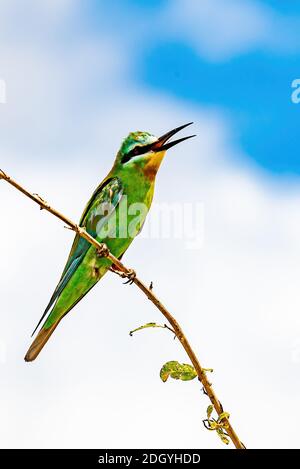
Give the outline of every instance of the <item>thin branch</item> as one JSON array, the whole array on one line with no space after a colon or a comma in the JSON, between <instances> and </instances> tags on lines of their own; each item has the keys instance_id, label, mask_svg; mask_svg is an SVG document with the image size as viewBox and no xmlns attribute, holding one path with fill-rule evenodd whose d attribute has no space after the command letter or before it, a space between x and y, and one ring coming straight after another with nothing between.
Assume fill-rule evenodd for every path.
<instances>
[{"instance_id":1,"label":"thin branch","mask_svg":"<svg viewBox=\"0 0 300 469\"><path fill-rule=\"evenodd\" d=\"M200 381L206 394L209 398L218 416L221 417L227 432L235 447L239 449L245 449L245 447L238 437L227 416L223 417L224 414L223 407L216 395L211 383L208 381L205 370L201 365L186 337L182 329L176 320L153 292L152 288L149 288L138 278L133 270L128 268L121 262L110 252L105 244L99 242L95 239L82 227L76 224L64 215L53 208L44 200L39 195L30 193L23 187L0 169L0 179L4 179L7 182L39 205L41 210L44 209L61 220L72 230L87 241L96 248L98 254L108 258L120 272L114 273L123 273L125 277L129 278L147 297L163 315L167 320L190 359L197 373L199 381Z\"/></svg>"}]
</instances>

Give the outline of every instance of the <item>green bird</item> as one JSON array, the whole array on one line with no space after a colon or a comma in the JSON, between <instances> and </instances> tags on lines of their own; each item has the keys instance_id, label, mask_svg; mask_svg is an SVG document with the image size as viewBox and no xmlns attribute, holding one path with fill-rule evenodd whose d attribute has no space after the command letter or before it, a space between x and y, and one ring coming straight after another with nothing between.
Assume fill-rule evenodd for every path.
<instances>
[{"instance_id":1,"label":"green bird","mask_svg":"<svg viewBox=\"0 0 300 469\"><path fill-rule=\"evenodd\" d=\"M85 208L79 223L87 232L101 243L105 243L113 255L120 259L142 227L152 202L156 175L167 150L177 144L193 136L185 137L169 142L170 138L178 132L192 123L188 123L177 128L158 138L147 132L131 132L123 142L118 152L111 170L95 191ZM25 361L33 361L38 355L63 317L78 303L105 274L108 270L114 267L109 259L98 255L95 247L77 234L75 238L66 264L59 282L46 309L33 333L34 334L46 316L46 318L39 332L25 356Z\"/></svg>"}]
</instances>

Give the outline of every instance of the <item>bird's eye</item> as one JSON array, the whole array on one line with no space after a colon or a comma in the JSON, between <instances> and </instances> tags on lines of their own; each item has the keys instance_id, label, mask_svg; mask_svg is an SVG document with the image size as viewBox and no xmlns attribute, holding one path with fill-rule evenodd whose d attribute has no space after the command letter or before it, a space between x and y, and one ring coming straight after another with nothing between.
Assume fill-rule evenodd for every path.
<instances>
[{"instance_id":1,"label":"bird's eye","mask_svg":"<svg viewBox=\"0 0 300 469\"><path fill-rule=\"evenodd\" d=\"M137 146L135 147L123 157L122 162L123 164L127 162L133 157L139 155L141 152L142 154L142 148L141 146Z\"/></svg>"},{"instance_id":2,"label":"bird's eye","mask_svg":"<svg viewBox=\"0 0 300 469\"><path fill-rule=\"evenodd\" d=\"M124 156L122 162L123 164L129 161L132 157L146 153L147 151L151 149L151 143L150 145L146 145L142 146L141 145L137 145L129 152Z\"/></svg>"},{"instance_id":3,"label":"bird's eye","mask_svg":"<svg viewBox=\"0 0 300 469\"><path fill-rule=\"evenodd\" d=\"M132 151L133 156L134 155L138 155L140 152L141 147L136 146Z\"/></svg>"}]
</instances>

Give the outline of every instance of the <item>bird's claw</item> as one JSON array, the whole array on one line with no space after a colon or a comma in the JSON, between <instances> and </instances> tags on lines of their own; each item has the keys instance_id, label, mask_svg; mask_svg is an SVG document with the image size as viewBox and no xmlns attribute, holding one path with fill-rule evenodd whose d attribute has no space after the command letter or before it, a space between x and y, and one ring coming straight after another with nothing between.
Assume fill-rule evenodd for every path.
<instances>
[{"instance_id":1,"label":"bird's claw","mask_svg":"<svg viewBox=\"0 0 300 469\"><path fill-rule=\"evenodd\" d=\"M109 250L107 246L105 245L107 244L102 244L101 249L99 248L97 251L97 256L100 257L106 257L108 256L110 251Z\"/></svg>"},{"instance_id":2,"label":"bird's claw","mask_svg":"<svg viewBox=\"0 0 300 469\"><path fill-rule=\"evenodd\" d=\"M127 273L123 275L127 278L127 281L124 282L124 284L128 284L132 285L136 277L136 273L133 269L129 269Z\"/></svg>"},{"instance_id":3,"label":"bird's claw","mask_svg":"<svg viewBox=\"0 0 300 469\"><path fill-rule=\"evenodd\" d=\"M126 278L127 280L123 283L125 284L129 284L131 285L136 277L136 272L132 269L128 269L128 271L126 272L120 270L113 264L112 263L109 270L118 275L122 278Z\"/></svg>"}]
</instances>

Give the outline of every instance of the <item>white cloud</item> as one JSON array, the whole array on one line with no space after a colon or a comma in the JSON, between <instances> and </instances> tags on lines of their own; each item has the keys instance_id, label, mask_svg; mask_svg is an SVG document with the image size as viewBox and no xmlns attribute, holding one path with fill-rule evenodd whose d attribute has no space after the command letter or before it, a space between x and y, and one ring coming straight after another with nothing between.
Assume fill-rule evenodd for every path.
<instances>
[{"instance_id":1,"label":"white cloud","mask_svg":"<svg viewBox=\"0 0 300 469\"><path fill-rule=\"evenodd\" d=\"M98 100L113 95L114 88L119 88L120 77L125 80L127 73L127 64L122 44L106 36L96 36L82 33L73 35L70 31L74 22L74 29L77 23L72 16L72 21L66 21L59 26L44 18L49 31L45 31L39 22L35 30L32 23L42 20L40 7L26 12L28 17L22 26L22 37L13 32L18 28L10 21L6 21L6 31L0 45L0 78L5 80L7 104L0 107L0 137L7 154L12 148L20 153L24 147L31 147L31 151L41 162L47 153L55 154L67 139L74 139L74 144L86 146L87 136L85 132L89 132L90 117L96 107L98 112L101 103L95 103L95 94ZM8 19L15 6L14 2L4 15L5 4L0 6L0 12ZM69 42L62 39L60 34L64 26L64 34L71 36ZM104 120L106 110L100 107ZM15 128L18 128L18 139L15 138ZM64 106L64 114L60 113L62 102ZM46 15L46 1L42 9ZM85 111L87 116L86 120L81 116ZM67 15L64 9L63 19ZM57 20L62 17L57 13Z\"/></svg>"},{"instance_id":2,"label":"white cloud","mask_svg":"<svg viewBox=\"0 0 300 469\"><path fill-rule=\"evenodd\" d=\"M300 218L299 214L300 190L298 180L284 189L253 168L240 165L231 143L231 129L224 117L216 111L208 112L129 85L122 75L115 81L114 65L107 67L97 93L90 94L90 80L98 63L95 51L99 44L86 36L90 56L80 53L74 61L78 44L77 40L57 49L46 41L37 46L28 43L29 71L35 76L34 85L27 88L26 101L14 101L14 90L20 90L24 84L23 64L15 46L6 67L12 84L10 103L0 108L3 124L9 137L4 144L1 138L1 167L75 220L89 195L108 169L121 138L136 127L159 133L194 118L198 138L179 146L167 155L158 178L156 192L156 201L203 201L205 205L205 244L201 251L187 251L181 241L137 239L125 259L148 283L153 279L155 291L183 325L203 365L216 369L211 378L226 410L231 413L232 422L248 447L298 447L299 341ZM198 383L160 382L158 372L162 363L170 359L187 360L178 343L164 330L143 331L130 338L127 331L148 321L164 322L153 306L133 287L124 287L118 277L109 274L65 319L37 361L26 365L22 358L30 341L29 335L47 302L65 261L73 235L55 220L1 181L0 213L3 224L1 232L1 327L0 342L8 360L1 364L0 437L1 447L222 447L216 436L201 427L208 401L200 392ZM30 139L20 148L10 142L27 134L37 139L41 156L45 154L53 125L62 128L58 143L40 159L33 155ZM116 46L102 49L101 64L125 63L116 37ZM82 100L73 121L69 103L77 97L71 82L72 73L81 80ZM55 80L55 94L41 102L41 91L49 73ZM294 409L286 429L287 408ZM8 47L2 46L1 58L9 55ZM85 146L77 144L80 128ZM61 97L52 109L50 101L56 96ZM256 422L263 417L269 428ZM30 105L30 118L26 118L25 108ZM35 74L35 64L42 68Z\"/></svg>"},{"instance_id":3,"label":"white cloud","mask_svg":"<svg viewBox=\"0 0 300 469\"><path fill-rule=\"evenodd\" d=\"M226 60L234 56L253 50L269 49L276 50L297 50L299 46L298 34L299 26L299 19L281 15L262 2L251 0L203 0L199 1L187 0L174 0L167 5L164 22L175 38L181 37L191 43L202 57L213 61Z\"/></svg>"}]
</instances>

